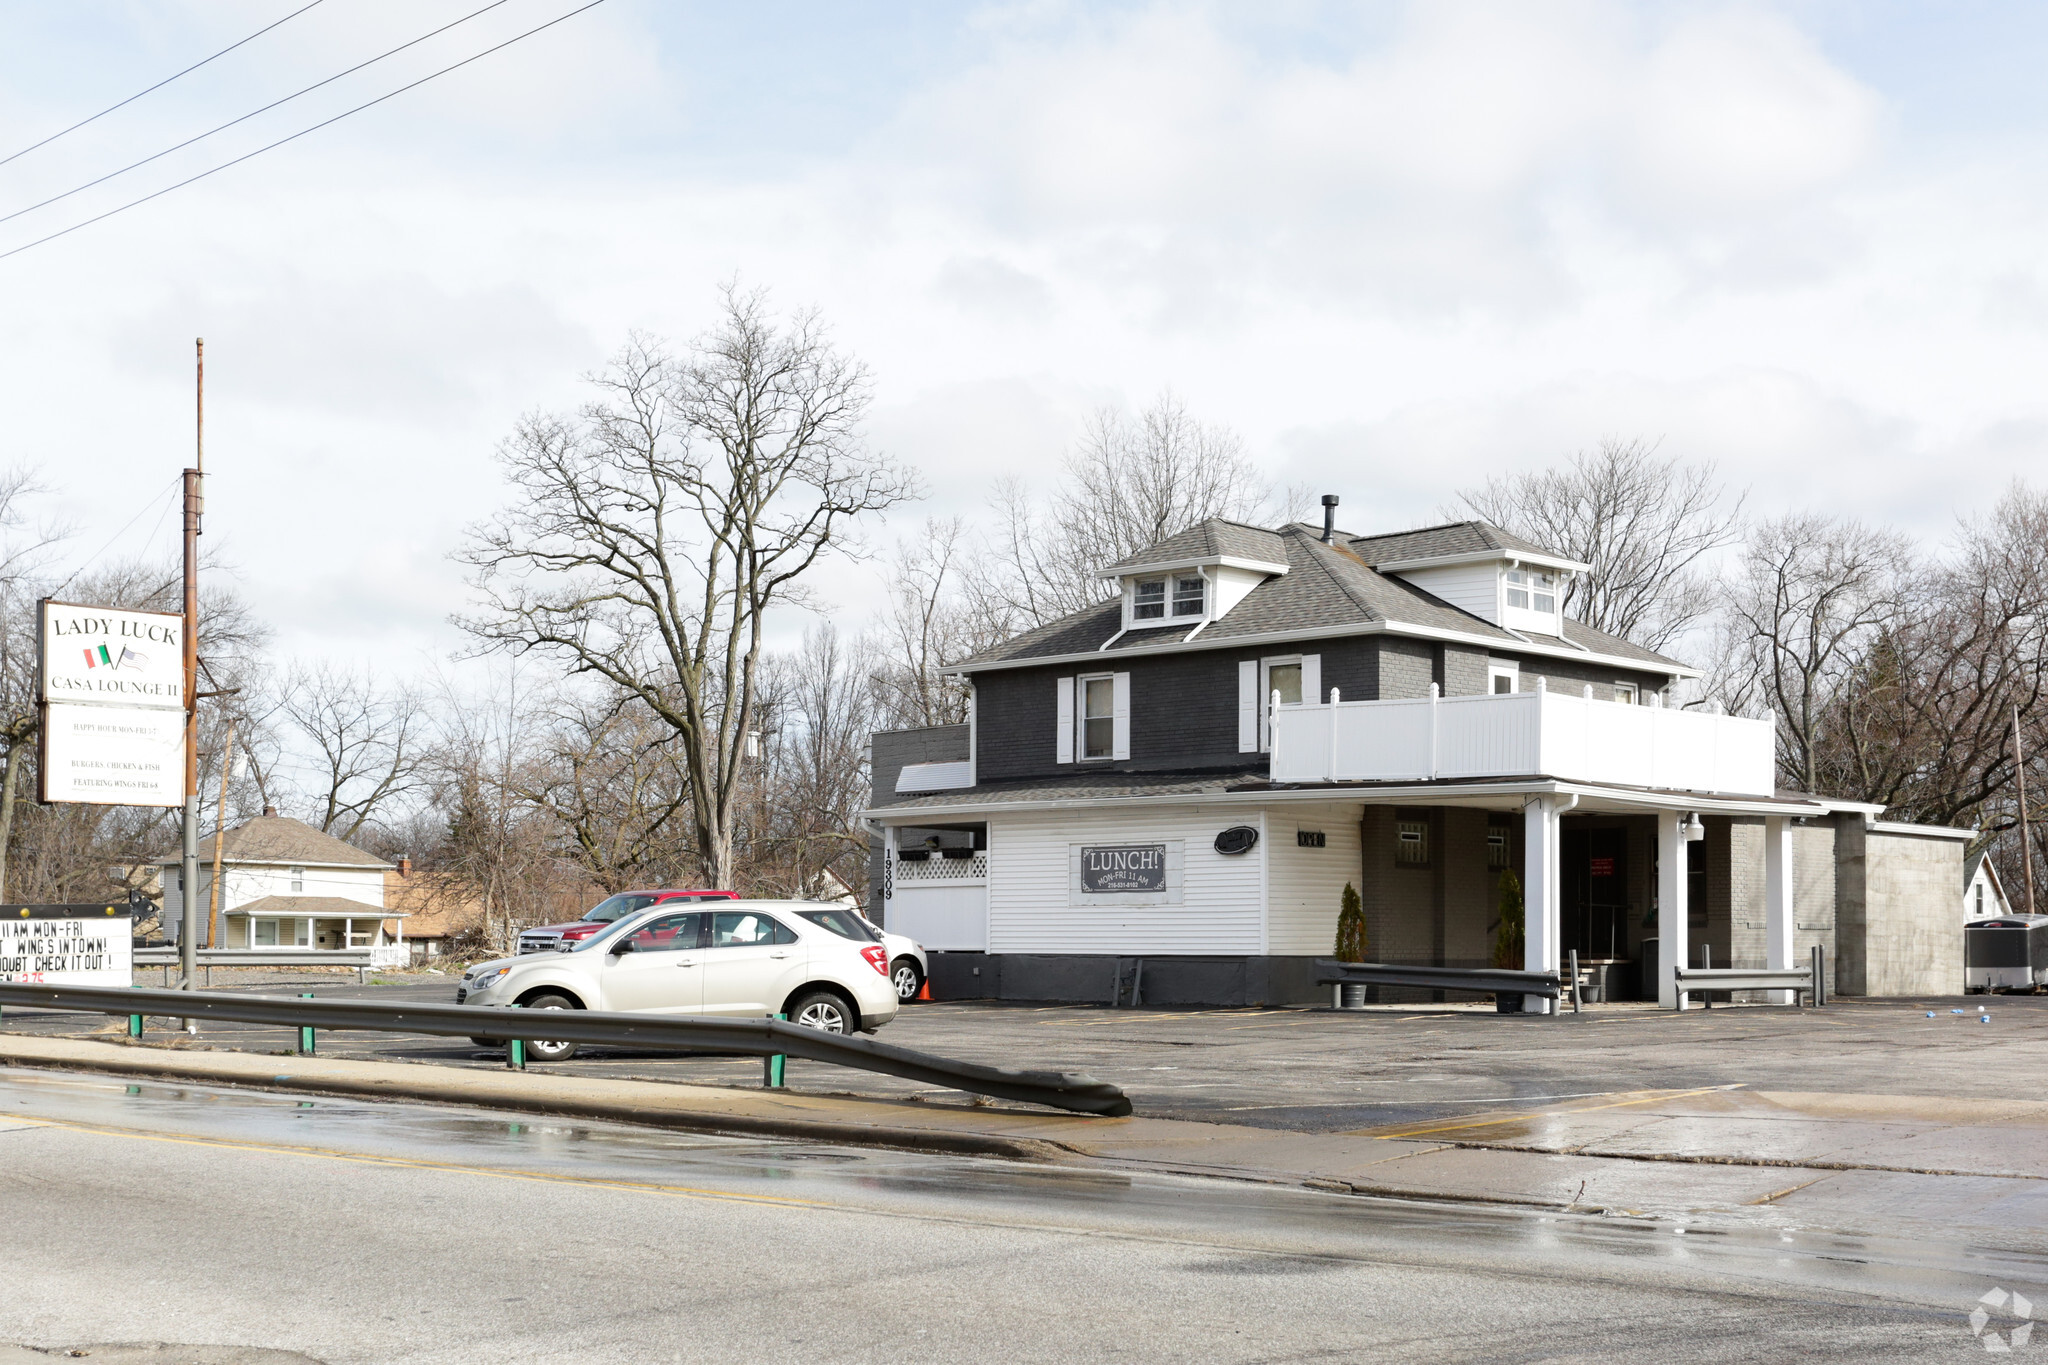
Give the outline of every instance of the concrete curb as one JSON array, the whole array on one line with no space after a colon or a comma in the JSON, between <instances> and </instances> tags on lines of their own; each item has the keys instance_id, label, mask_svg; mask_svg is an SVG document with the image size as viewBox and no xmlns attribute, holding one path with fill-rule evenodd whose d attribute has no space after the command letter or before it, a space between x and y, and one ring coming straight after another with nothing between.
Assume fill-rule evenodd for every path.
<instances>
[{"instance_id":1,"label":"concrete curb","mask_svg":"<svg viewBox=\"0 0 2048 1365\"><path fill-rule=\"evenodd\" d=\"M530 1072L506 1075L395 1063L297 1057L277 1058L241 1053L199 1053L147 1044L116 1044L0 1036L0 1064L339 1097L421 1101L562 1117L588 1118L715 1135L760 1137L1022 1161L1072 1160L1080 1154L1060 1142L949 1128L899 1126L820 1117L733 1112L690 1106L688 1100L713 1090L712 1099L748 1108L762 1103L743 1092L614 1080L595 1081ZM898 1102L764 1094L766 1103L809 1107L891 1105ZM626 1087L631 1097L611 1098L592 1091Z\"/></svg>"}]
</instances>

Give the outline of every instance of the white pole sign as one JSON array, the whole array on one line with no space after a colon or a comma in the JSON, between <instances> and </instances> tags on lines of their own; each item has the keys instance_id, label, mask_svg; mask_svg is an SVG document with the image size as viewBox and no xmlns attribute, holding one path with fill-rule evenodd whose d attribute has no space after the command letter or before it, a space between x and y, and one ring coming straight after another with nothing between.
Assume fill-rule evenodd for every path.
<instances>
[{"instance_id":1,"label":"white pole sign","mask_svg":"<svg viewBox=\"0 0 2048 1365\"><path fill-rule=\"evenodd\" d=\"M178 615L121 610L45 601L42 623L42 700L51 703L99 703L138 707L183 709L182 619Z\"/></svg>"},{"instance_id":2,"label":"white pole sign","mask_svg":"<svg viewBox=\"0 0 2048 1365\"><path fill-rule=\"evenodd\" d=\"M176 807L184 803L184 718L183 711L88 705L50 705L44 710L43 801Z\"/></svg>"},{"instance_id":3,"label":"white pole sign","mask_svg":"<svg viewBox=\"0 0 2048 1365\"><path fill-rule=\"evenodd\" d=\"M125 906L36 905L0 907L0 982L12 983L126 987L132 984L132 921Z\"/></svg>"},{"instance_id":4,"label":"white pole sign","mask_svg":"<svg viewBox=\"0 0 2048 1365\"><path fill-rule=\"evenodd\" d=\"M40 774L43 802L179 807L184 801L185 710L182 649L183 618L170 614L120 610L47 601L42 602L39 700L43 703Z\"/></svg>"}]
</instances>

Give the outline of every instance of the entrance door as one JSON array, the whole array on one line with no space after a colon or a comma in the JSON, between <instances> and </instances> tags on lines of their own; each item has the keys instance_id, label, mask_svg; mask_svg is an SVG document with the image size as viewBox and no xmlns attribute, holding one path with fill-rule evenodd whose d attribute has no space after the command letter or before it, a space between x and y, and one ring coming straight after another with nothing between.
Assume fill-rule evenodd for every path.
<instances>
[{"instance_id":1,"label":"entrance door","mask_svg":"<svg viewBox=\"0 0 2048 1365\"><path fill-rule=\"evenodd\" d=\"M1628 957L1627 840L1625 829L1567 829L1562 833L1561 953L1576 949L1582 963L1621 960Z\"/></svg>"}]
</instances>

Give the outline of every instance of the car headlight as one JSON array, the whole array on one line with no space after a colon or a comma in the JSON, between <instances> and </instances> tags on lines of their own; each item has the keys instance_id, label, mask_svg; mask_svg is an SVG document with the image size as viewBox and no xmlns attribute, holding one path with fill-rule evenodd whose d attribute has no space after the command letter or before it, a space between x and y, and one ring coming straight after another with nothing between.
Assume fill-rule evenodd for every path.
<instances>
[{"instance_id":1,"label":"car headlight","mask_svg":"<svg viewBox=\"0 0 2048 1365\"><path fill-rule=\"evenodd\" d=\"M470 989L472 993L480 993L490 989L510 973L510 967L501 967L494 970L482 972L471 982Z\"/></svg>"}]
</instances>

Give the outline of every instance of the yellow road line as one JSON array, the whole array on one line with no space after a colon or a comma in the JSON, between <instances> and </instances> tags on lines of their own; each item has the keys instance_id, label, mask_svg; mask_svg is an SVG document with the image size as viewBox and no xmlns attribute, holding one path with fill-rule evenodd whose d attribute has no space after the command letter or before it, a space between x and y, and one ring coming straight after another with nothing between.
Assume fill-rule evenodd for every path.
<instances>
[{"instance_id":1,"label":"yellow road line","mask_svg":"<svg viewBox=\"0 0 2048 1365\"><path fill-rule=\"evenodd\" d=\"M553 1174L544 1172L345 1152L332 1149L172 1135L61 1120L23 1120L46 1127L94 1135L232 1151L278 1154L359 1164L476 1175L533 1182L626 1190L682 1197L783 1207L844 1210L845 1206L817 1200L735 1193L696 1187Z\"/></svg>"}]
</instances>

